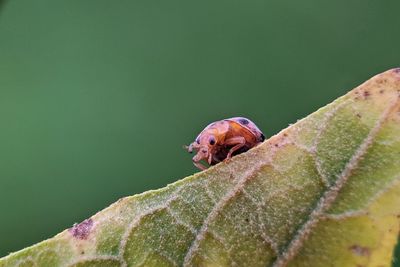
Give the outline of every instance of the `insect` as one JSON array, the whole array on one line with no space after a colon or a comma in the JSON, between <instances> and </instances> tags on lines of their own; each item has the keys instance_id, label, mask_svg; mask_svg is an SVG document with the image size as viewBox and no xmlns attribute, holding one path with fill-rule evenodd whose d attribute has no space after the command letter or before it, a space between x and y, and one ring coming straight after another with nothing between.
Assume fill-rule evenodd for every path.
<instances>
[{"instance_id":1,"label":"insect","mask_svg":"<svg viewBox=\"0 0 400 267\"><path fill-rule=\"evenodd\" d=\"M193 150L197 150L196 154L192 159L195 166L203 171L208 168L199 161L205 160L210 166L225 160L229 160L232 156L242 153L259 144L265 140L265 136L257 126L249 119L242 117L235 117L214 122L210 124L196 137L195 141L188 146L184 146L190 154Z\"/></svg>"}]
</instances>

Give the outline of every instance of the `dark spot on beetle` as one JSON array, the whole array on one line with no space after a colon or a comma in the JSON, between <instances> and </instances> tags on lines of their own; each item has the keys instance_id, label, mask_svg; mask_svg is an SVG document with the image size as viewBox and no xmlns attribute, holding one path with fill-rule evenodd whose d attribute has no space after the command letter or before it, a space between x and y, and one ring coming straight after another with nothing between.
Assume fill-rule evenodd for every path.
<instances>
[{"instance_id":1,"label":"dark spot on beetle","mask_svg":"<svg viewBox=\"0 0 400 267\"><path fill-rule=\"evenodd\" d=\"M89 219L87 219L78 224L74 224L72 228L69 229L69 231L72 235L72 236L76 238L85 240L88 237L93 226L93 221L90 217Z\"/></svg>"},{"instance_id":2,"label":"dark spot on beetle","mask_svg":"<svg viewBox=\"0 0 400 267\"><path fill-rule=\"evenodd\" d=\"M276 144L273 146L278 147L279 147L279 144Z\"/></svg>"},{"instance_id":3,"label":"dark spot on beetle","mask_svg":"<svg viewBox=\"0 0 400 267\"><path fill-rule=\"evenodd\" d=\"M248 224L249 220L248 217L247 219L246 217L245 220Z\"/></svg>"},{"instance_id":4,"label":"dark spot on beetle","mask_svg":"<svg viewBox=\"0 0 400 267\"><path fill-rule=\"evenodd\" d=\"M352 245L352 246L348 248L355 254L359 256L368 257L370 254L370 249L368 247L364 247L359 245Z\"/></svg>"},{"instance_id":5,"label":"dark spot on beetle","mask_svg":"<svg viewBox=\"0 0 400 267\"><path fill-rule=\"evenodd\" d=\"M250 124L248 123L250 122L246 119L242 118L238 120L239 122L240 123L244 125Z\"/></svg>"},{"instance_id":6,"label":"dark spot on beetle","mask_svg":"<svg viewBox=\"0 0 400 267\"><path fill-rule=\"evenodd\" d=\"M81 251L81 255L84 255L86 253L83 251Z\"/></svg>"},{"instance_id":7,"label":"dark spot on beetle","mask_svg":"<svg viewBox=\"0 0 400 267\"><path fill-rule=\"evenodd\" d=\"M385 93L384 92L384 90L382 89L378 92L381 94Z\"/></svg>"},{"instance_id":8,"label":"dark spot on beetle","mask_svg":"<svg viewBox=\"0 0 400 267\"><path fill-rule=\"evenodd\" d=\"M261 133L261 136L260 137L262 143L265 139L265 135Z\"/></svg>"},{"instance_id":9,"label":"dark spot on beetle","mask_svg":"<svg viewBox=\"0 0 400 267\"><path fill-rule=\"evenodd\" d=\"M289 135L286 133L284 133L283 136L286 137Z\"/></svg>"}]
</instances>

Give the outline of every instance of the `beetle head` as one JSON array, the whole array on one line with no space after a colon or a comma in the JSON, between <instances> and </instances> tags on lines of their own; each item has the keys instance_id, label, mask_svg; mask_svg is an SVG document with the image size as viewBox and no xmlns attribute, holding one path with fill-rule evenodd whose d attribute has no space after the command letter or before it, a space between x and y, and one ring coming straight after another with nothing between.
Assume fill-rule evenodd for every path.
<instances>
[{"instance_id":1,"label":"beetle head","mask_svg":"<svg viewBox=\"0 0 400 267\"><path fill-rule=\"evenodd\" d=\"M198 162L202 160L206 160L209 164L211 164L213 155L215 152L216 143L217 143L215 136L211 134L203 134L197 138L195 142L191 143L190 145L186 147L189 153L192 153L193 149L197 150L197 154L193 157L193 162Z\"/></svg>"}]
</instances>

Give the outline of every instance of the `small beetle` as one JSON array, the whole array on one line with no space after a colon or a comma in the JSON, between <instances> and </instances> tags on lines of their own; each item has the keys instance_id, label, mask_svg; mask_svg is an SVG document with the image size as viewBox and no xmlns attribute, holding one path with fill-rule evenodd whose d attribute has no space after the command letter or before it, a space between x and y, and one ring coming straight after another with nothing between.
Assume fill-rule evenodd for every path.
<instances>
[{"instance_id":1,"label":"small beetle","mask_svg":"<svg viewBox=\"0 0 400 267\"><path fill-rule=\"evenodd\" d=\"M188 146L184 146L190 154L194 149L198 151L196 155L192 159L195 166L204 171L207 167L200 163L201 160L206 160L209 165L214 165L224 160L228 160L233 156L249 150L251 148L256 146L265 140L265 136L257 126L253 122L246 118L240 117L233 117L235 118L224 119L210 124L196 137L195 141Z\"/></svg>"}]
</instances>

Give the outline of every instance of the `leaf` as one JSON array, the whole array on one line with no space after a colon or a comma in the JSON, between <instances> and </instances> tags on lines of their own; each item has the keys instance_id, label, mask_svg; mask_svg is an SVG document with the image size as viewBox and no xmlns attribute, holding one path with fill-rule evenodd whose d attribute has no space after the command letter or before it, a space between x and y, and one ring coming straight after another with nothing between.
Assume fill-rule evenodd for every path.
<instances>
[{"instance_id":1,"label":"leaf","mask_svg":"<svg viewBox=\"0 0 400 267\"><path fill-rule=\"evenodd\" d=\"M394 69L378 75L337 100L277 134L261 145L224 163L179 181L162 189L124 198L97 214L50 239L1 259L0 266L223 266L390 266L393 248L399 232L400 210L400 69Z\"/></svg>"}]
</instances>

